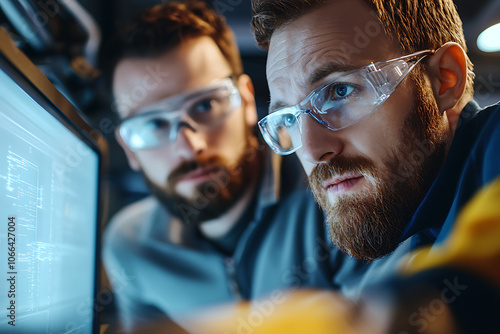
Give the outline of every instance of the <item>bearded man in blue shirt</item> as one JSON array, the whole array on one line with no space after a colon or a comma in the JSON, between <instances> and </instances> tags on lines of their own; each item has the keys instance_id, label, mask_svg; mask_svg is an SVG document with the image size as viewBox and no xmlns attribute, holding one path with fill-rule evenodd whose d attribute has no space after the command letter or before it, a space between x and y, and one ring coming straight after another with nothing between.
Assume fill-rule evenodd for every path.
<instances>
[{"instance_id":1,"label":"bearded man in blue shirt","mask_svg":"<svg viewBox=\"0 0 500 334\"><path fill-rule=\"evenodd\" d=\"M421 1L345 0L253 0L255 37L260 46L268 50L267 75L271 96L269 115L258 122L267 144L279 155L296 153L303 166L317 200L326 213L331 238L339 248L354 258L371 261L369 268L359 281L349 283L359 296L366 285L399 276L383 265L423 246L439 247L448 239L465 204L481 189L500 176L500 107L496 105L481 110L473 100L473 67L468 55L460 19L452 0ZM455 313L459 328L479 332L488 328L494 318L492 304L499 299L497 270L485 270L498 257L478 254L478 250L493 249L499 240L484 240L486 233L458 252L472 255L431 269L422 264L410 283L393 283L394 287L415 309L437 299L434 294L427 295L425 291L449 291L450 287L443 282L453 282L460 296L448 305ZM420 329L420 315L409 312L413 330ZM481 307L469 307L474 297L480 297ZM490 225L490 236L496 236L494 225Z\"/></svg>"}]
</instances>

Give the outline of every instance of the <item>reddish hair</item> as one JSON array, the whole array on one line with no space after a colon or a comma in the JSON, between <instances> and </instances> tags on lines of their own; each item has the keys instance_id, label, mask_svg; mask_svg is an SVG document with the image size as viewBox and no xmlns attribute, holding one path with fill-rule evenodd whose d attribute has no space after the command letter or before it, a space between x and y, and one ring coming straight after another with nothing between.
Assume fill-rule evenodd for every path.
<instances>
[{"instance_id":1,"label":"reddish hair","mask_svg":"<svg viewBox=\"0 0 500 334\"><path fill-rule=\"evenodd\" d=\"M446 42L456 42L467 52L467 48L463 32L462 23L455 6L452 0L365 0L375 11L387 35L394 36L403 50L408 54L425 49L437 49ZM252 0L252 6L255 14L252 19L252 24L256 41L260 47L267 50L272 36L275 30L309 12L328 3L328 0ZM468 73L466 87L466 92L473 96L473 64L467 56L467 65Z\"/></svg>"}]
</instances>

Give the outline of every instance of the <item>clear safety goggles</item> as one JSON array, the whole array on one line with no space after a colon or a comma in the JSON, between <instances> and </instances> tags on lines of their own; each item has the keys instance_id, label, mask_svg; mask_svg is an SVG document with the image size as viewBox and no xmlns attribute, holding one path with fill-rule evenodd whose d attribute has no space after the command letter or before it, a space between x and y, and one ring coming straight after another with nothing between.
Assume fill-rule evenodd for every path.
<instances>
[{"instance_id":1,"label":"clear safety goggles","mask_svg":"<svg viewBox=\"0 0 500 334\"><path fill-rule=\"evenodd\" d=\"M241 106L241 99L237 88L231 78L218 80L207 86L167 98L157 103L148 106L139 110L137 115L124 119L119 128L119 134L127 146L134 151L153 148L175 142L180 128L184 126L196 132L212 131L222 125L223 121L234 111Z\"/></svg>"},{"instance_id":2,"label":"clear safety goggles","mask_svg":"<svg viewBox=\"0 0 500 334\"><path fill-rule=\"evenodd\" d=\"M356 123L376 110L393 92L399 84L415 66L419 62L425 57L434 53L430 50L425 50L401 57L385 61L370 64L355 70L340 74L334 79L312 91L307 97L296 105L277 110L260 120L258 124L265 140L275 153L282 155L291 154L302 146L302 117L305 113L325 127L333 131L343 129Z\"/></svg>"}]
</instances>

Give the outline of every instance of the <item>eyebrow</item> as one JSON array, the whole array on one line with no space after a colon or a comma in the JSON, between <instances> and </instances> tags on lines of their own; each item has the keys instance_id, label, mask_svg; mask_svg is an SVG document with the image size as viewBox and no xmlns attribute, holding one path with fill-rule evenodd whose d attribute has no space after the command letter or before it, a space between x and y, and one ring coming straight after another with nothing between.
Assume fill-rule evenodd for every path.
<instances>
[{"instance_id":1,"label":"eyebrow","mask_svg":"<svg viewBox=\"0 0 500 334\"><path fill-rule=\"evenodd\" d=\"M325 65L314 71L309 77L307 81L309 86L313 85L323 79L329 75L333 73L343 72L347 72L360 68L353 65L337 62L333 62ZM282 101L276 101L270 105L269 110L269 114L279 109L283 108L288 105Z\"/></svg>"},{"instance_id":2,"label":"eyebrow","mask_svg":"<svg viewBox=\"0 0 500 334\"><path fill-rule=\"evenodd\" d=\"M287 106L287 104L281 101L278 101L273 103L269 106L268 113L270 114L278 110Z\"/></svg>"},{"instance_id":3,"label":"eyebrow","mask_svg":"<svg viewBox=\"0 0 500 334\"><path fill-rule=\"evenodd\" d=\"M341 72L346 72L354 70L360 68L353 65L337 62L329 63L321 67L312 73L309 77L308 84L312 85L316 83L326 77L332 73Z\"/></svg>"}]
</instances>

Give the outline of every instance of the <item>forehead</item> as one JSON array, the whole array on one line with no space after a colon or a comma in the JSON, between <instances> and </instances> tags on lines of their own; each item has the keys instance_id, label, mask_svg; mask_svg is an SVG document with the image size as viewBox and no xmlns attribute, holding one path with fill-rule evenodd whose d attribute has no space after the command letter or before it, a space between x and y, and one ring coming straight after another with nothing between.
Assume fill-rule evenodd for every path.
<instances>
[{"instance_id":1,"label":"forehead","mask_svg":"<svg viewBox=\"0 0 500 334\"><path fill-rule=\"evenodd\" d=\"M385 33L373 9L362 0L339 0L331 2L316 9L281 27L273 34L270 42L267 66L267 75L271 93L271 102L277 96L286 97L287 103L297 103L311 90L327 80L329 71L334 70L347 70L363 66L373 61L379 61L389 59L401 54L399 46Z\"/></svg>"},{"instance_id":2,"label":"forehead","mask_svg":"<svg viewBox=\"0 0 500 334\"><path fill-rule=\"evenodd\" d=\"M113 92L117 109L121 117L127 117L143 107L171 96L183 93L188 90L202 87L217 79L225 78L232 74L229 64L214 41L208 37L201 37L187 40L177 47L155 58L126 58L118 63L113 78Z\"/></svg>"}]
</instances>

